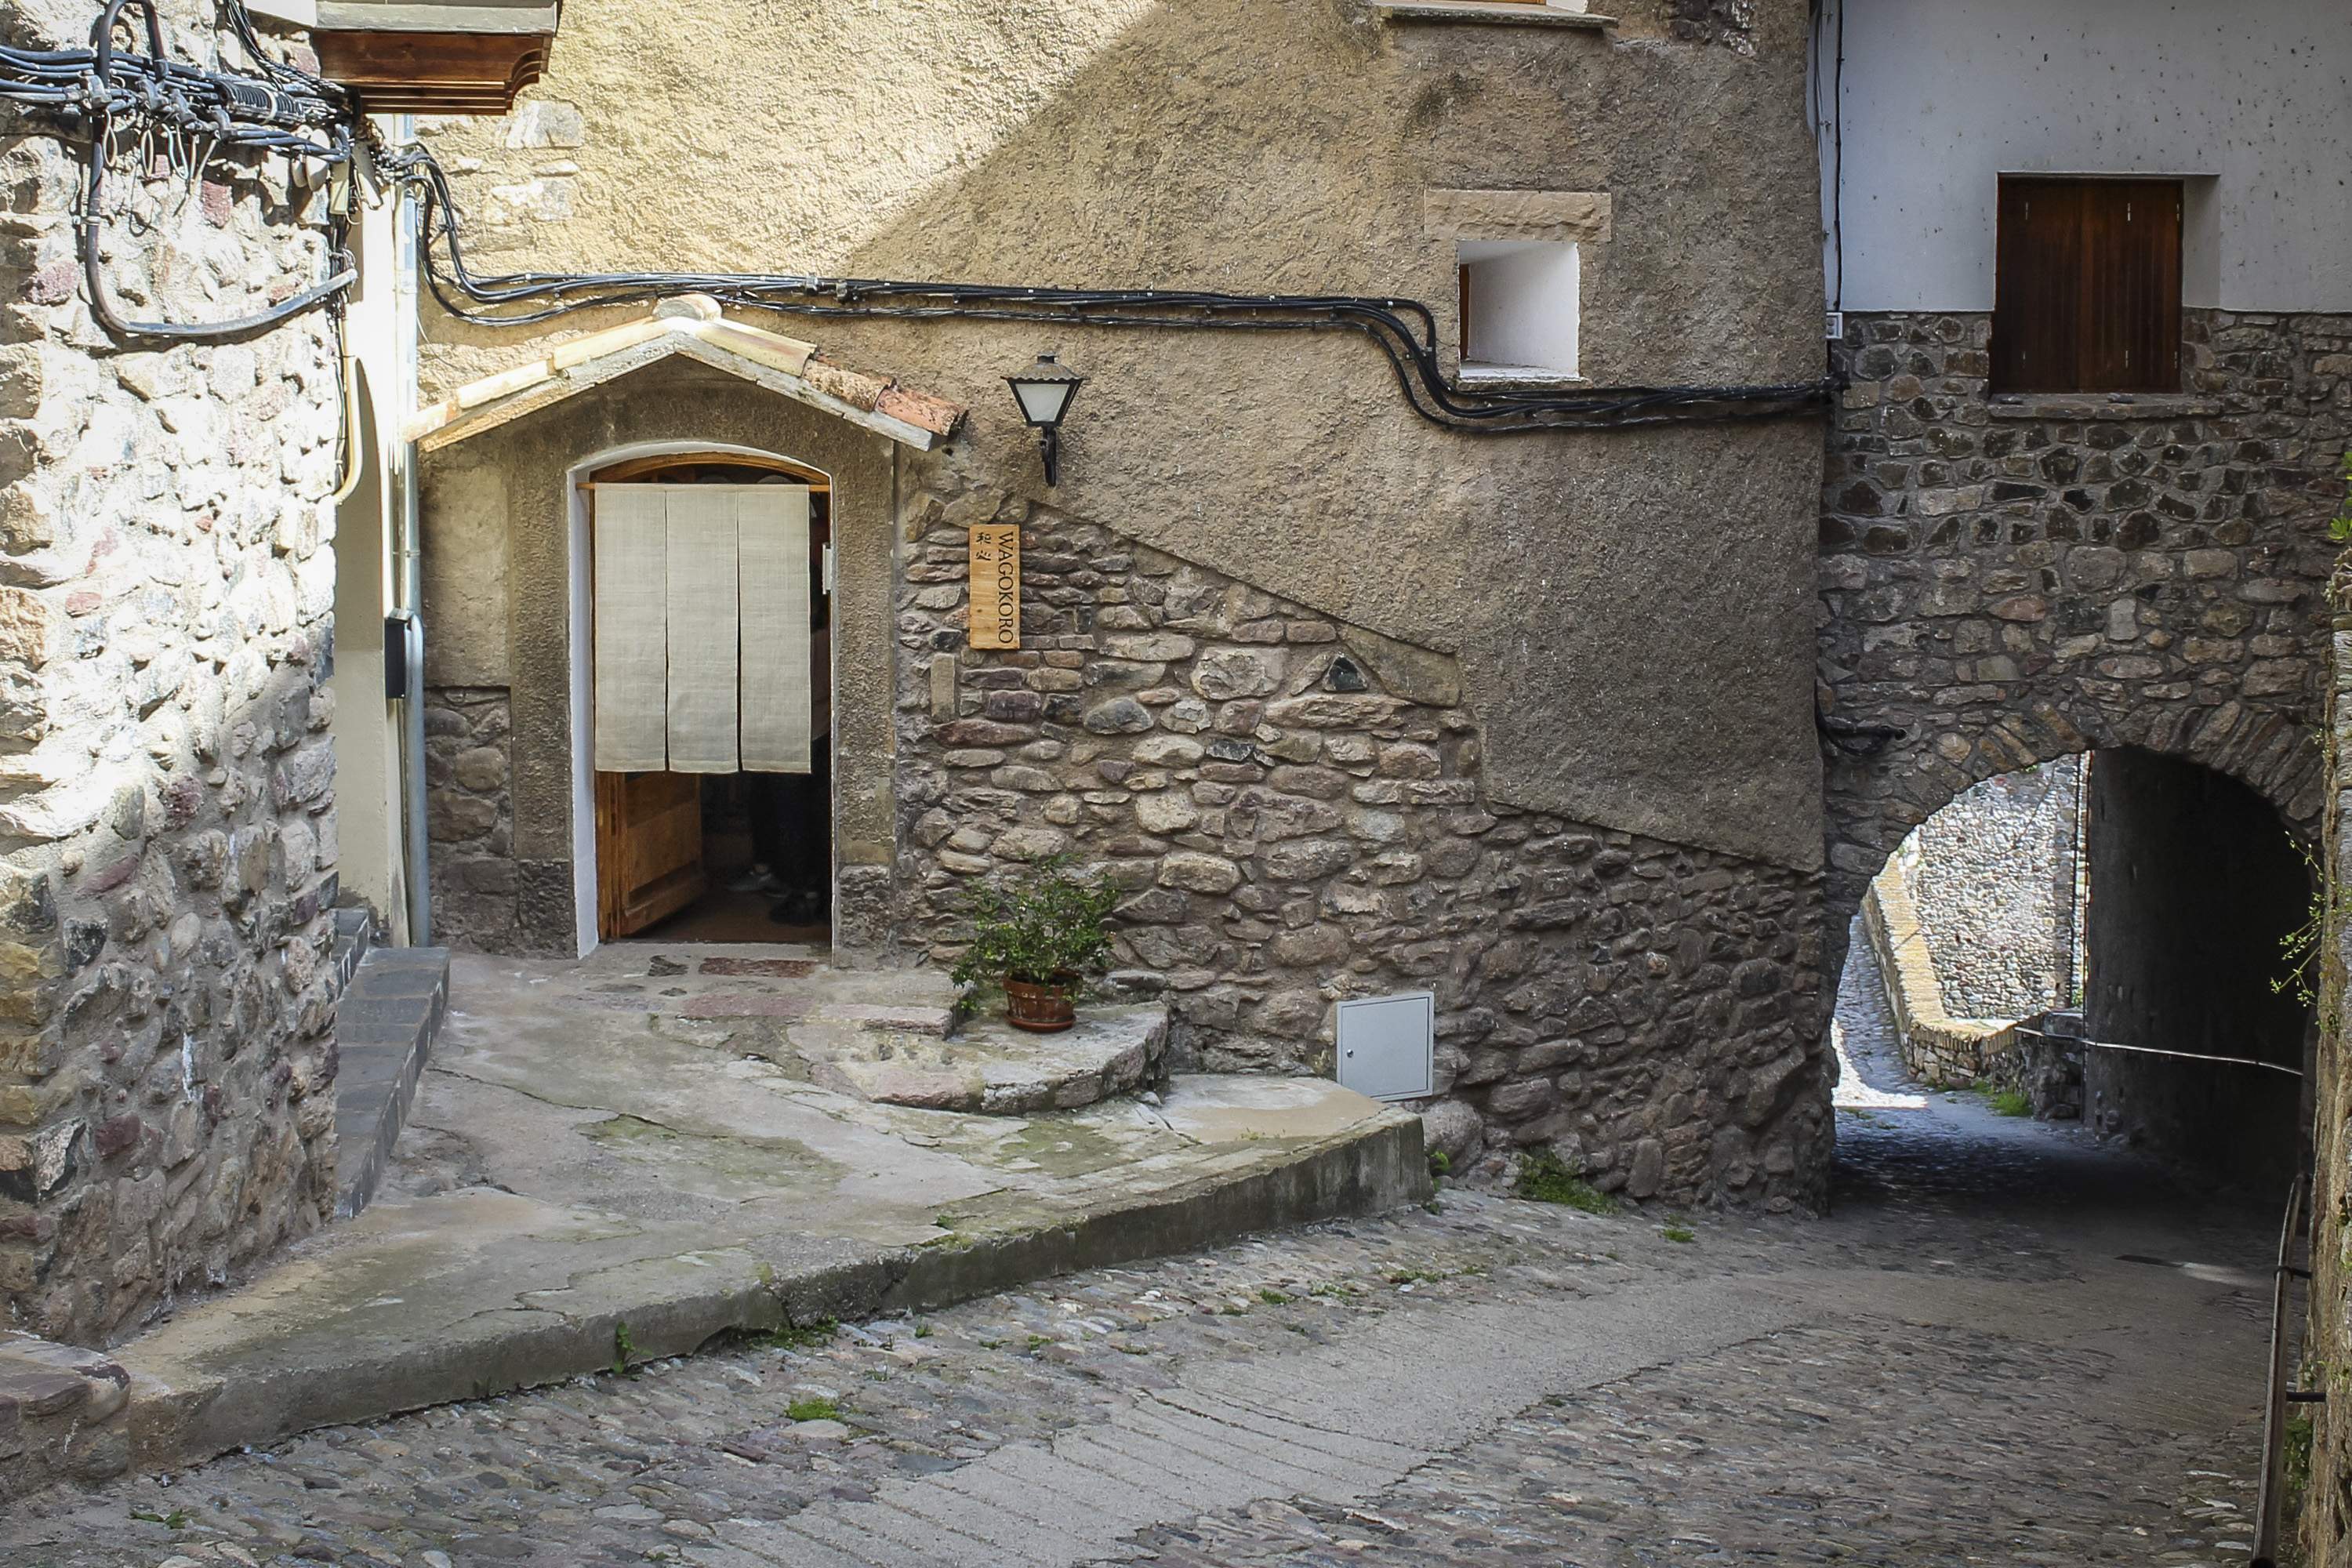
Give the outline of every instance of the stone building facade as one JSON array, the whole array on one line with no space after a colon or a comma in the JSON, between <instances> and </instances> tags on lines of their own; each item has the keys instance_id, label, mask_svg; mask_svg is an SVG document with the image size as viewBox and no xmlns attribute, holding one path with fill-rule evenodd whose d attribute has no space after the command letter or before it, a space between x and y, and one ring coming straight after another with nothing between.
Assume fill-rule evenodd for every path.
<instances>
[{"instance_id":1,"label":"stone building facade","mask_svg":"<svg viewBox=\"0 0 2352 1568\"><path fill-rule=\"evenodd\" d=\"M93 325L74 255L78 152L47 135L17 133L0 151L9 197L0 261L7 279L0 388L7 451L0 490L0 923L6 984L0 1039L0 1323L84 1344L124 1334L182 1292L213 1284L328 1215L333 1186L329 909L337 898L331 655L333 560L327 498L338 482L340 387L331 322L316 312L247 342L161 348L112 343ZM287 181L284 161L217 162L197 189L172 178L115 182L104 256L115 290L135 309L188 321L256 310L321 273L325 190ZM12 42L73 47L88 19L10 6ZM224 48L209 6L165 4L174 37L197 58Z\"/></svg>"},{"instance_id":2,"label":"stone building facade","mask_svg":"<svg viewBox=\"0 0 2352 1568\"><path fill-rule=\"evenodd\" d=\"M1830 453L1823 500L1822 689L1830 840L1829 905L1835 931L1859 902L1864 886L1908 832L1979 780L2106 746L2134 746L2210 766L2253 787L2300 833L2315 833L2323 799L2322 756L2308 740L2316 721L2328 619L2324 589L2338 547L2328 539L2341 456L2352 440L2352 316L2189 313L2189 384L2181 394L2119 400L1990 395L1987 315L1850 315L1839 358L1851 375Z\"/></svg>"},{"instance_id":3,"label":"stone building facade","mask_svg":"<svg viewBox=\"0 0 2352 1568\"><path fill-rule=\"evenodd\" d=\"M1120 884L1118 986L1167 997L1187 1059L1212 1068L1328 1073L1339 999L1433 990L1443 1140L1458 1161L1548 1144L1605 1186L1660 1198L1813 1202L1826 1179L1828 1113L1820 1085L1819 773L1804 674L1820 463L1819 416L1490 440L1436 428L1402 405L1393 368L1359 339L766 312L730 303L725 321L815 342L822 357L968 410L941 439L909 443L818 408L805 375L757 391L678 355L605 378L576 363L632 315L593 311L515 331L427 313L426 395L467 405L425 439L424 498L437 905L454 942L561 955L591 946L567 489L616 452L709 447L800 462L829 481L838 581L833 606L835 959L840 963L945 963L961 945L963 887L1066 849ZM1457 375L1460 245L1577 243L1581 386L1812 382L1821 374L1802 5L1636 0L1602 17L1496 5L1429 16L1371 0L1156 5L1073 0L1012 40L980 0L916 10L818 5L793 51L719 14L706 20L759 68L726 105L694 92L684 41L639 16L581 14L532 98L508 121L423 128L455 184L478 269L700 268L1388 296L1431 302L1447 376ZM966 527L1024 529L1024 647L1007 654L967 647ZM1001 379L1045 348L1087 374L1050 489ZM725 164L684 182L634 157L650 125L731 146ZM502 376L542 362L580 385L492 427ZM1670 195L1696 165L1738 166L1755 198L1729 214ZM987 58L992 94L959 95L931 68L941 57ZM894 94L887 137L833 87L846 78ZM1132 168L1139 149L1181 146L1187 167ZM728 129L751 112L774 133L748 143Z\"/></svg>"}]
</instances>

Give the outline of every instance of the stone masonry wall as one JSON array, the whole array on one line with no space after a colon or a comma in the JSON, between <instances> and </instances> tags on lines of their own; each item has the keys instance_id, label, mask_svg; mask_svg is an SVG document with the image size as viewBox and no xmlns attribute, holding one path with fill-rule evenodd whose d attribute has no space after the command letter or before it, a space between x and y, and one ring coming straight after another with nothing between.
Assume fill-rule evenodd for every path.
<instances>
[{"instance_id":1,"label":"stone masonry wall","mask_svg":"<svg viewBox=\"0 0 2352 1568\"><path fill-rule=\"evenodd\" d=\"M2317 1037L2310 1098L2313 1152L2308 1265L2311 1270L2304 1356L2295 1385L2327 1392L2326 1401L2310 1408L2312 1440L2300 1524L2305 1560L2315 1568L2352 1568L2352 1060L2347 1060L2347 992L2352 971L2352 574L2339 571L2330 584L2329 607L2334 611L2325 740L2330 784L2321 866L2326 880L2322 937L2311 982L2317 993Z\"/></svg>"},{"instance_id":2,"label":"stone masonry wall","mask_svg":"<svg viewBox=\"0 0 2352 1568\"><path fill-rule=\"evenodd\" d=\"M436 941L450 945L500 953L518 950L517 868L513 854L513 805L509 789L511 704L505 688L436 688L426 693L427 818Z\"/></svg>"},{"instance_id":3,"label":"stone masonry wall","mask_svg":"<svg viewBox=\"0 0 2352 1568\"><path fill-rule=\"evenodd\" d=\"M1820 686L1830 852L1829 913L1837 938L1876 869L1910 830L1979 780L2105 745L2134 745L2206 764L2253 786L2300 832L2315 827L2322 796L2320 753L2312 744L2326 623L2322 591L2336 552L2326 529L2341 492L2335 468L2352 436L2352 317L2190 312L2184 393L2128 400L1989 396L1990 318L1984 315L1851 315L1836 358L1852 378L1830 446L1822 521Z\"/></svg>"},{"instance_id":4,"label":"stone masonry wall","mask_svg":"<svg viewBox=\"0 0 2352 1568\"><path fill-rule=\"evenodd\" d=\"M1958 1018L2013 1020L2073 1003L2075 848L2081 773L2074 758L1996 777L1972 787L1915 830L1892 862L1905 882L1946 1012Z\"/></svg>"},{"instance_id":5,"label":"stone masonry wall","mask_svg":"<svg viewBox=\"0 0 2352 1568\"><path fill-rule=\"evenodd\" d=\"M73 258L74 149L13 132L0 153L0 1324L88 1345L126 1334L184 1290L217 1283L331 1212L333 1170L329 907L336 892L328 660L334 567L322 500L336 482L340 398L329 321L316 313L245 343L123 350L92 327ZM249 312L321 274L320 193L288 182L284 159L214 163L195 190L170 178L114 181L103 255L120 297L140 313L193 321ZM88 15L6 8L0 15L15 43L85 43ZM221 51L210 7L164 0L172 27L194 58Z\"/></svg>"},{"instance_id":6,"label":"stone masonry wall","mask_svg":"<svg viewBox=\"0 0 2352 1568\"><path fill-rule=\"evenodd\" d=\"M1436 1144L1465 1169L1481 1153L1548 1143L1605 1187L1642 1197L1811 1202L1826 1154L1823 1112L1801 1090L1817 1076L1818 896L1806 879L1784 870L1508 808L1483 790L1478 717L1465 708L1451 658L1364 634L1202 567L1043 508L1026 513L1022 650L977 652L966 648L967 522L988 520L949 478L913 503L898 622L902 938L946 963L966 927L961 889L970 881L1067 851L1120 886L1118 987L1169 996L1181 1051L1209 1069L1329 1071L1335 1000L1428 987L1439 999Z\"/></svg>"}]
</instances>

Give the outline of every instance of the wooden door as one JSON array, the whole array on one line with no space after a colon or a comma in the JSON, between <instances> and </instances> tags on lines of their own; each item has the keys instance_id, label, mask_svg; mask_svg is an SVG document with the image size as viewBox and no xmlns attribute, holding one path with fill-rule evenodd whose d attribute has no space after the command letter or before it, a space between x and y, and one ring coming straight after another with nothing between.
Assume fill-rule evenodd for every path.
<instances>
[{"instance_id":1,"label":"wooden door","mask_svg":"<svg viewBox=\"0 0 2352 1568\"><path fill-rule=\"evenodd\" d=\"M606 940L628 937L697 900L708 888L703 857L700 780L697 776L667 773L595 773L600 935Z\"/></svg>"}]
</instances>

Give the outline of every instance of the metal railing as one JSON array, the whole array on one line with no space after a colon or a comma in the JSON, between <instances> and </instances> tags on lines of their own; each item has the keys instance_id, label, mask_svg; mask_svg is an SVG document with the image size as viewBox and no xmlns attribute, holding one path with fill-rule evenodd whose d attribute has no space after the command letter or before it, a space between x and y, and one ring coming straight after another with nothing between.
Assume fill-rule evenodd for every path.
<instances>
[{"instance_id":1,"label":"metal railing","mask_svg":"<svg viewBox=\"0 0 2352 1568\"><path fill-rule=\"evenodd\" d=\"M2255 1541L2250 1568L2275 1568L2285 1485L2284 1455L2287 1405L2325 1402L2326 1391L2294 1391L2288 1386L2287 1350L2289 1302L2294 1280L2309 1280L2311 1271L2294 1265L2294 1252L2305 1215L2305 1182L2299 1176L2292 1185L2281 1234L2275 1270L2260 1479L2257 1499Z\"/></svg>"}]
</instances>

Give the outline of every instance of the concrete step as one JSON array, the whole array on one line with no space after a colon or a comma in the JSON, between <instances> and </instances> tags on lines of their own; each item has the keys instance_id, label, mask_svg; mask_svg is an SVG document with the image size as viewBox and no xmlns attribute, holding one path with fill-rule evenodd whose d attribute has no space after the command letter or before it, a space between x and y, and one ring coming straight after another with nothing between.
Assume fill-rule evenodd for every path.
<instances>
[{"instance_id":1,"label":"concrete step","mask_svg":"<svg viewBox=\"0 0 2352 1568\"><path fill-rule=\"evenodd\" d=\"M436 1031L447 1009L449 951L440 948L372 948L359 960L339 1004L337 1021L338 1217L349 1219L364 1210L375 1193L403 1126Z\"/></svg>"},{"instance_id":2,"label":"concrete step","mask_svg":"<svg viewBox=\"0 0 2352 1568\"><path fill-rule=\"evenodd\" d=\"M1077 1026L1056 1035L1028 1034L991 1016L969 1020L962 1033L949 1038L874 1027L830 1027L823 1010L785 1031L790 1047L809 1064L811 1081L873 1102L1003 1116L1080 1108L1162 1082L1169 1024L1165 1005L1083 1007Z\"/></svg>"},{"instance_id":3,"label":"concrete step","mask_svg":"<svg viewBox=\"0 0 2352 1568\"><path fill-rule=\"evenodd\" d=\"M1117 1103L1024 1121L863 1105L747 1062L708 1061L639 1028L601 1041L580 1012L512 1028L512 1016L476 1018L462 960L458 1007L442 1050L469 1074L445 1093L439 1071L429 1075L436 1128L480 1144L491 1183L411 1197L393 1193L356 1222L322 1231L244 1288L197 1303L111 1353L131 1377L131 1431L140 1466L172 1469L239 1445L263 1445L300 1430L567 1379L609 1367L621 1351L644 1361L692 1352L721 1332L940 1308L1054 1275L1213 1247L1274 1227L1371 1214L1427 1198L1420 1119L1320 1079L1177 1077L1160 1109ZM610 1124L549 1102L600 1100L625 1110Z\"/></svg>"}]
</instances>

